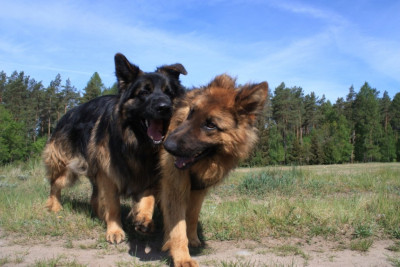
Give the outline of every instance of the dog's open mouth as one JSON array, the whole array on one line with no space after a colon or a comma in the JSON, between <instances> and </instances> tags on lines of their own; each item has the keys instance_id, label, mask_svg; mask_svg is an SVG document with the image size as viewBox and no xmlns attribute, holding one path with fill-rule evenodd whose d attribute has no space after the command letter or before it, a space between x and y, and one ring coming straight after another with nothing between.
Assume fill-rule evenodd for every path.
<instances>
[{"instance_id":1,"label":"dog's open mouth","mask_svg":"<svg viewBox=\"0 0 400 267\"><path fill-rule=\"evenodd\" d=\"M184 169L188 168L198 161L199 160L211 154L216 149L212 148L209 148L205 150L200 152L199 152L193 156L188 157L180 156L175 156L175 167L179 169Z\"/></svg>"},{"instance_id":2,"label":"dog's open mouth","mask_svg":"<svg viewBox=\"0 0 400 267\"><path fill-rule=\"evenodd\" d=\"M164 138L169 124L167 120L159 119L155 119L151 120L147 119L145 121L145 125L147 129L147 134L154 144L161 144Z\"/></svg>"}]
</instances>

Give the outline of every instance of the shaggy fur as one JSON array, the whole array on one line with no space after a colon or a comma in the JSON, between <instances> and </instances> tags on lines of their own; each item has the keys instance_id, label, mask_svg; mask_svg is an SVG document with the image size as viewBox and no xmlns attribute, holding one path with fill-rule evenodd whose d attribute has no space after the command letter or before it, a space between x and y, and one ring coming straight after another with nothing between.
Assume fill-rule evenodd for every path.
<instances>
[{"instance_id":1,"label":"shaggy fur","mask_svg":"<svg viewBox=\"0 0 400 267\"><path fill-rule=\"evenodd\" d=\"M177 104L164 145L165 151L162 152L161 159L162 178L161 183L161 206L164 218L165 236L165 243L162 250L170 250L175 266L198 266L197 262L192 259L189 254L188 245L196 247L201 245L197 232L198 219L202 204L208 190L222 181L232 169L236 167L239 161L248 156L257 140L257 132L255 125L257 116L263 108L268 92L268 84L264 82L259 84L248 84L240 88L236 87L235 80L227 75L219 75L206 87L191 91Z\"/></svg>"},{"instance_id":2,"label":"shaggy fur","mask_svg":"<svg viewBox=\"0 0 400 267\"><path fill-rule=\"evenodd\" d=\"M65 186L70 186L77 180L79 175L86 175L91 181L93 190L91 200L91 204L98 217L105 220L107 227L106 240L112 243L118 243L125 239L125 234L122 228L120 214L120 196L132 196L134 200L142 198L148 202L146 190L158 182L160 175L158 167L161 144L168 128L173 111L173 100L184 94L184 88L180 85L179 74L186 74L185 68L180 64L159 67L155 72L145 73L136 66L132 64L121 54L115 54L115 64L119 90L118 95L103 96L96 98L69 111L61 118L46 146L43 155L44 162L47 170L47 175L51 185L50 195L46 205L49 210L56 212L61 209L61 191ZM148 207L138 205L138 212L142 215L136 218L137 225L142 225L147 213L141 209L152 210Z\"/></svg>"}]
</instances>

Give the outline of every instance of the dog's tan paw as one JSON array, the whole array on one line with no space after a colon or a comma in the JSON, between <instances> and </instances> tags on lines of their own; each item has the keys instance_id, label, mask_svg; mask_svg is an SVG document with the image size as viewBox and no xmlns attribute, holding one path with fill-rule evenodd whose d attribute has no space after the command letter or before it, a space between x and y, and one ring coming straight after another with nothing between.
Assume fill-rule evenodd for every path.
<instances>
[{"instance_id":1,"label":"dog's tan paw","mask_svg":"<svg viewBox=\"0 0 400 267\"><path fill-rule=\"evenodd\" d=\"M123 230L121 229L111 229L113 230L108 230L106 234L106 239L109 243L114 244L118 244L125 240L125 234Z\"/></svg>"},{"instance_id":2,"label":"dog's tan paw","mask_svg":"<svg viewBox=\"0 0 400 267\"><path fill-rule=\"evenodd\" d=\"M155 230L155 226L153 220L145 217L136 216L134 219L135 230L138 232L145 234L150 234L154 232Z\"/></svg>"},{"instance_id":3,"label":"dog's tan paw","mask_svg":"<svg viewBox=\"0 0 400 267\"><path fill-rule=\"evenodd\" d=\"M58 211L62 210L62 206L61 203L55 198L51 197L47 200L46 205L46 209L47 207L48 211L53 212L60 212Z\"/></svg>"},{"instance_id":4,"label":"dog's tan paw","mask_svg":"<svg viewBox=\"0 0 400 267\"><path fill-rule=\"evenodd\" d=\"M188 260L184 260L174 261L174 266L177 267L197 267L200 265L197 263L198 262L190 258Z\"/></svg>"}]
</instances>

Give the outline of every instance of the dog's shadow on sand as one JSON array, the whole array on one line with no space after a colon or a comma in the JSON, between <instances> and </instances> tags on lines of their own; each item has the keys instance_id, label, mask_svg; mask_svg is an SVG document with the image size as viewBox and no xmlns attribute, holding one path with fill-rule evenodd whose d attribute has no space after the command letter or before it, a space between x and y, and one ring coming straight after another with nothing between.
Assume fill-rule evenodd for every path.
<instances>
[{"instance_id":1,"label":"dog's shadow on sand","mask_svg":"<svg viewBox=\"0 0 400 267\"><path fill-rule=\"evenodd\" d=\"M121 204L121 217L124 231L125 231L129 248L128 253L132 256L143 262L154 261L162 261L171 266L173 265L172 261L168 253L161 250L163 243L163 220L161 211L156 207L153 217L155 228L154 233L148 234L139 233L135 229L132 219L129 215L131 209L130 205ZM63 196L62 201L64 205L68 205L76 212L82 213L92 217L93 219L97 218L89 202L81 199L71 198L67 196ZM202 254L204 247L204 240L202 225L199 222L198 229L198 235L203 244L203 246L199 248L190 248L190 254L195 256ZM104 229L104 236L106 229Z\"/></svg>"},{"instance_id":2,"label":"dog's shadow on sand","mask_svg":"<svg viewBox=\"0 0 400 267\"><path fill-rule=\"evenodd\" d=\"M135 230L135 227L132 222L132 218L129 218L128 214L130 210L130 207L126 206L121 209L122 218L128 218L125 220L123 220L123 227L126 232L129 245L129 254L137 258L141 261L164 261L171 266L173 266L172 260L168 253L161 250L163 243L164 234L163 229L163 220L161 211L157 208L156 208L153 216L153 220L155 224L155 229L154 233L146 235L147 234L139 233ZM203 232L201 224L199 224L198 229L198 233L199 237L202 242L203 246L199 248L190 248L190 254L195 256L203 253L204 247L204 241Z\"/></svg>"}]
</instances>

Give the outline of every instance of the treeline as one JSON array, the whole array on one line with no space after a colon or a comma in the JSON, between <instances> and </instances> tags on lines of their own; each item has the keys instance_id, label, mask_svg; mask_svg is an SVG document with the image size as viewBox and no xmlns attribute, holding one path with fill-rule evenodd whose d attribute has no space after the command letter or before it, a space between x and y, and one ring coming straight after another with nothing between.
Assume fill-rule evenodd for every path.
<instances>
[{"instance_id":1,"label":"treeline","mask_svg":"<svg viewBox=\"0 0 400 267\"><path fill-rule=\"evenodd\" d=\"M64 83L59 74L50 83L47 87L28 76L23 72L13 72L9 77L3 70L0 74L0 163L7 163L18 160L25 160L32 156L40 154L48 138L55 126L57 122L68 110L77 105L100 95L117 93L116 83L110 88L106 88L102 82L99 74L95 72L83 90L83 95L72 85L68 78Z\"/></svg>"},{"instance_id":2,"label":"treeline","mask_svg":"<svg viewBox=\"0 0 400 267\"><path fill-rule=\"evenodd\" d=\"M400 92L391 100L387 92L384 92L382 98L378 97L380 92L373 88L366 82L357 93L351 85L349 92L345 98L338 98L334 104L326 100L324 96L318 97L313 93L305 95L301 87L287 88L283 82L271 93L269 102L264 114L258 122L260 141L252 156L244 165L255 166L264 166L270 164L329 164L378 161L383 162L400 161Z\"/></svg>"},{"instance_id":3,"label":"treeline","mask_svg":"<svg viewBox=\"0 0 400 267\"><path fill-rule=\"evenodd\" d=\"M298 87L287 88L283 82L271 92L263 114L258 121L258 125L260 140L251 157L242 165L253 166L261 166L275 164L325 164L378 161L385 162L400 161L400 91L392 100L385 91L380 99L378 91L366 83L357 92L351 86L347 97L337 99L335 103L326 100L324 96L319 97L312 93L305 96L302 88ZM83 90L79 91L72 85L68 78L64 83L59 74L47 87L21 72L14 71L9 77L3 70L0 74L0 163L7 163L18 160L25 160L32 156L40 154L49 136L52 132L57 122L68 110L97 96L118 93L116 84L109 88L105 87L98 73L94 73Z\"/></svg>"}]
</instances>

